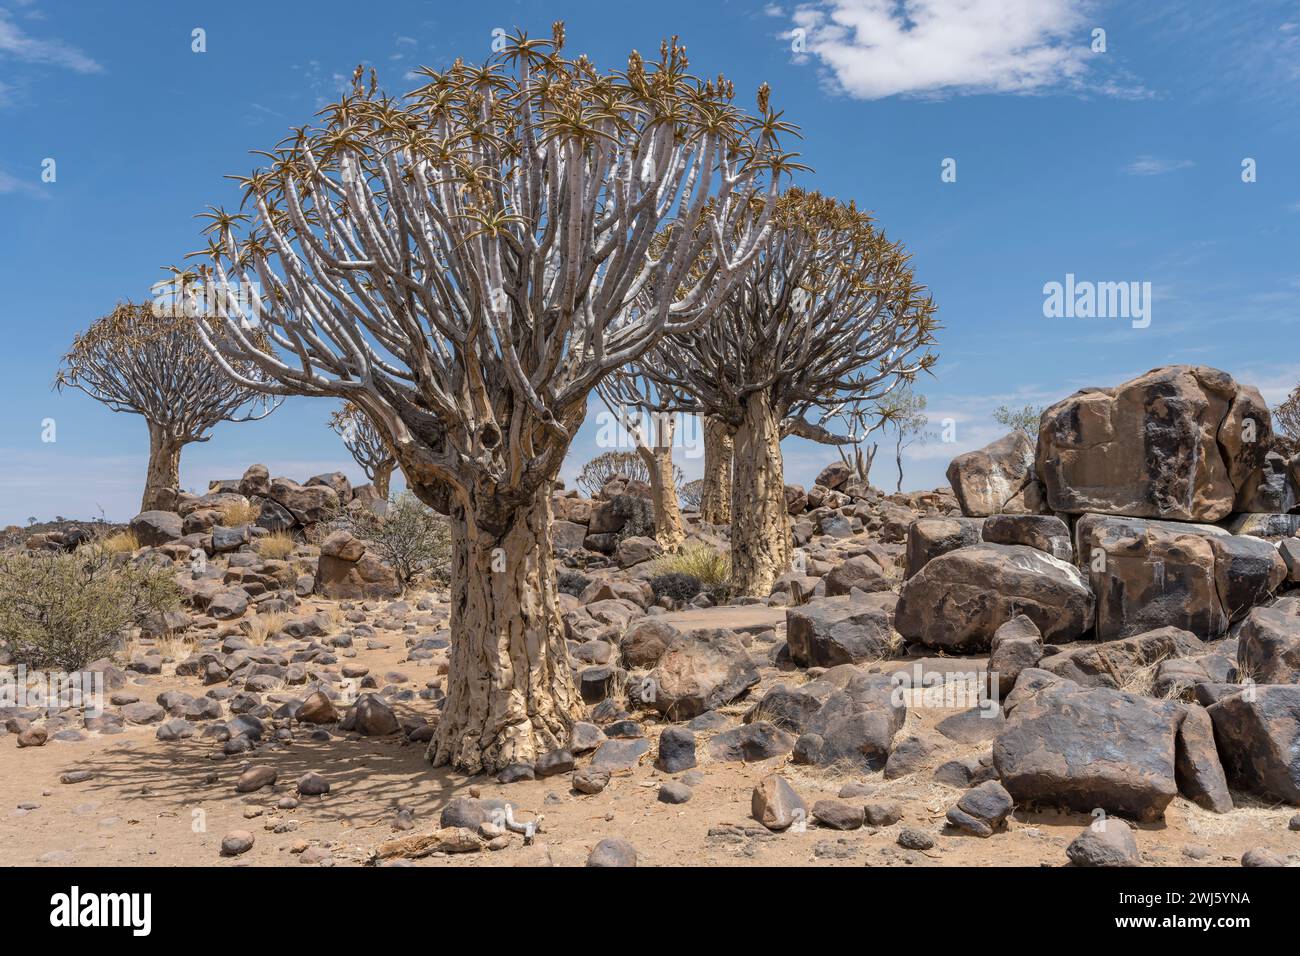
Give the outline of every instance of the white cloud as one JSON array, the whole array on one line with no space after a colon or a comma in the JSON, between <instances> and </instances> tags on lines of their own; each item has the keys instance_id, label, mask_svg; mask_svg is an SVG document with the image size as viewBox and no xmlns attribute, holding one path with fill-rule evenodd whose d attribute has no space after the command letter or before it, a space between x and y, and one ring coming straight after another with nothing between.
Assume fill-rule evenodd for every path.
<instances>
[{"instance_id":1,"label":"white cloud","mask_svg":"<svg viewBox=\"0 0 1300 956\"><path fill-rule=\"evenodd\" d=\"M58 40L44 40L29 36L12 20L7 12L0 8L0 58L9 57L26 63L64 67L80 73L98 73L103 71L102 66L77 48Z\"/></svg>"},{"instance_id":2,"label":"white cloud","mask_svg":"<svg viewBox=\"0 0 1300 956\"><path fill-rule=\"evenodd\" d=\"M958 93L1032 93L1062 86L1077 86L1082 80L1091 51L1090 23L1086 20L1087 0L823 0L795 8L794 25L806 31L807 51L827 68L837 88L857 98L874 99L897 95L943 96Z\"/></svg>"},{"instance_id":3,"label":"white cloud","mask_svg":"<svg viewBox=\"0 0 1300 956\"><path fill-rule=\"evenodd\" d=\"M1189 159L1167 159L1150 156L1141 156L1125 167L1125 171L1132 175L1158 175L1193 166L1194 162Z\"/></svg>"},{"instance_id":4,"label":"white cloud","mask_svg":"<svg viewBox=\"0 0 1300 956\"><path fill-rule=\"evenodd\" d=\"M48 199L50 194L43 190L33 181L23 180L0 169L0 194L22 194L33 198Z\"/></svg>"}]
</instances>

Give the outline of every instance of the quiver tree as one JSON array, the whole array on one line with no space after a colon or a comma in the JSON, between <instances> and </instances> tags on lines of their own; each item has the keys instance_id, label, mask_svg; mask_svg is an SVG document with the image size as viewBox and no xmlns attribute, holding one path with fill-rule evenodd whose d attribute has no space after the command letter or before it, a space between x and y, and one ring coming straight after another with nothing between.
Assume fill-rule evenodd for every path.
<instances>
[{"instance_id":1,"label":"quiver tree","mask_svg":"<svg viewBox=\"0 0 1300 956\"><path fill-rule=\"evenodd\" d=\"M342 408L331 413L329 427L341 437L345 446L373 485L376 492L382 500L388 501L391 476L396 465L396 460L380 432L369 421L359 408L351 403L345 403Z\"/></svg>"},{"instance_id":2,"label":"quiver tree","mask_svg":"<svg viewBox=\"0 0 1300 956\"><path fill-rule=\"evenodd\" d=\"M1300 453L1300 385L1297 385L1285 400L1273 409L1273 450L1287 458Z\"/></svg>"},{"instance_id":3,"label":"quiver tree","mask_svg":"<svg viewBox=\"0 0 1300 956\"><path fill-rule=\"evenodd\" d=\"M935 358L928 350L937 327L932 300L915 280L902 246L889 242L867 214L830 198L792 188L781 197L767 240L742 281L733 287L714 322L664 340L644 367L660 386L687 395L683 409L721 419L734 433L731 521L732 582L741 594L765 596L789 563L791 546L779 441L788 434L839 445L847 440L806 419L808 412L876 398L931 366Z\"/></svg>"},{"instance_id":4,"label":"quiver tree","mask_svg":"<svg viewBox=\"0 0 1300 956\"><path fill-rule=\"evenodd\" d=\"M128 303L121 304L76 337L55 378L55 388L76 388L115 411L143 416L149 429L150 449L141 511L175 509L178 500L180 455L185 444L208 441L210 430L221 421L240 422L264 418L280 403L259 390L257 370L247 361L235 360L233 376L204 346L194 319L178 310ZM249 336L250 349L257 349L258 338Z\"/></svg>"},{"instance_id":5,"label":"quiver tree","mask_svg":"<svg viewBox=\"0 0 1300 956\"><path fill-rule=\"evenodd\" d=\"M618 476L630 481L650 484L650 474L643 459L635 451L606 451L586 462L574 483L590 497L596 497L607 483ZM680 468L674 466L673 479L676 485L680 486L684 478Z\"/></svg>"},{"instance_id":6,"label":"quiver tree","mask_svg":"<svg viewBox=\"0 0 1300 956\"><path fill-rule=\"evenodd\" d=\"M616 421L618 433L630 439L648 474L654 516L656 541L665 551L675 552L681 549L686 539L678 494L677 470L673 463L672 448L676 432L675 413L669 410L676 403L671 395L660 395L655 385L634 366L610 374L596 387L601 399Z\"/></svg>"},{"instance_id":7,"label":"quiver tree","mask_svg":"<svg viewBox=\"0 0 1300 956\"><path fill-rule=\"evenodd\" d=\"M731 425L722 418L710 415L704 418L704 459L700 506L700 516L703 523L717 525L729 524L731 519L733 444L733 433Z\"/></svg>"},{"instance_id":8,"label":"quiver tree","mask_svg":"<svg viewBox=\"0 0 1300 956\"><path fill-rule=\"evenodd\" d=\"M532 762L542 753L565 744L579 708L559 614L551 544L550 491L597 382L671 333L688 332L716 312L729 287L763 243L787 158L776 150L784 125L761 90L757 118L736 107L730 82L691 77L682 46L666 42L652 64L632 53L625 72L600 74L585 57L562 57L563 31L558 23L551 41L512 36L486 65L419 71L425 84L398 101L361 85L323 113L322 125L297 132L244 182L255 219L249 231L234 214L212 212L213 273L225 289L247 276L258 279L254 308L275 349L265 354L251 348L243 323L231 317L208 343L230 362L253 359L280 393L339 397L356 405L386 438L414 494L450 518L453 542L450 658L445 709L427 756L470 772Z\"/></svg>"}]
</instances>

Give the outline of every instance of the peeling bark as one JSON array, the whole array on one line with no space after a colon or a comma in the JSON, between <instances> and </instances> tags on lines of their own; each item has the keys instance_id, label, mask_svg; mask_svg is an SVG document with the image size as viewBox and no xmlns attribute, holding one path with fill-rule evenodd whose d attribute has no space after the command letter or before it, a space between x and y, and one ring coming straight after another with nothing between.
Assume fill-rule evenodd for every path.
<instances>
[{"instance_id":1,"label":"peeling bark","mask_svg":"<svg viewBox=\"0 0 1300 956\"><path fill-rule=\"evenodd\" d=\"M780 449L780 423L771 406L770 397L765 390L749 395L744 404L742 424L736 432L734 442L734 480L732 493L731 547L733 584L741 595L767 597L777 577L788 569L791 556L789 518L784 495L783 465Z\"/></svg>"},{"instance_id":2,"label":"peeling bark","mask_svg":"<svg viewBox=\"0 0 1300 956\"><path fill-rule=\"evenodd\" d=\"M176 507L180 484L179 477L179 460L183 444L168 435L162 427L149 423L150 447L145 487L140 511L161 510L172 510Z\"/></svg>"},{"instance_id":3,"label":"peeling bark","mask_svg":"<svg viewBox=\"0 0 1300 956\"><path fill-rule=\"evenodd\" d=\"M449 509L453 540L451 627L452 643L446 706L426 755L435 765L448 764L466 773L495 772L512 763L533 764L543 753L567 745L572 724L581 715L581 706L570 668L559 607L551 545L551 513L549 495L543 487L525 505L503 515L499 503L456 500Z\"/></svg>"},{"instance_id":4,"label":"peeling bark","mask_svg":"<svg viewBox=\"0 0 1300 956\"><path fill-rule=\"evenodd\" d=\"M729 426L719 418L707 417L704 424L705 453L704 458L704 470L700 509L701 520L707 524L721 525L728 524L731 518L733 438Z\"/></svg>"}]
</instances>

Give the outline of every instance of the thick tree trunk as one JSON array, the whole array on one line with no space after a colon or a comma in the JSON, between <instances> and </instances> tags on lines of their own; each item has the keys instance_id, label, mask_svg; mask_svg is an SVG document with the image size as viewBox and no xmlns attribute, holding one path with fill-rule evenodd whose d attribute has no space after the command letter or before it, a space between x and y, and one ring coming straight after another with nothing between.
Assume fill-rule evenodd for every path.
<instances>
[{"instance_id":1,"label":"thick tree trunk","mask_svg":"<svg viewBox=\"0 0 1300 956\"><path fill-rule=\"evenodd\" d=\"M730 523L731 517L733 439L729 426L719 418L707 417L704 423L705 450L703 483L701 491L700 515L703 522L707 524L724 525Z\"/></svg>"},{"instance_id":2,"label":"thick tree trunk","mask_svg":"<svg viewBox=\"0 0 1300 956\"><path fill-rule=\"evenodd\" d=\"M583 713L570 668L561 620L551 546L551 514L548 487L542 487L528 504L504 515L491 501L453 501L449 516L453 535L451 629L451 649L445 710L426 755L435 765L448 764L468 773L495 772L512 763L533 764L540 755L568 744L571 725Z\"/></svg>"},{"instance_id":3,"label":"thick tree trunk","mask_svg":"<svg viewBox=\"0 0 1300 956\"><path fill-rule=\"evenodd\" d=\"M734 479L732 497L731 546L733 584L741 595L767 597L777 576L788 570L791 554L789 520L784 491L779 422L772 410L768 393L761 390L746 399L743 421L734 438Z\"/></svg>"},{"instance_id":4,"label":"thick tree trunk","mask_svg":"<svg viewBox=\"0 0 1300 956\"><path fill-rule=\"evenodd\" d=\"M170 436L159 426L149 423L150 449L144 494L142 498L141 511L160 510L170 511L176 509L179 490L179 460L183 444Z\"/></svg>"},{"instance_id":5,"label":"thick tree trunk","mask_svg":"<svg viewBox=\"0 0 1300 956\"><path fill-rule=\"evenodd\" d=\"M672 444L675 427L670 418L665 416L656 429L655 437L656 445L653 449L638 447L638 453L647 466L650 480L657 543L667 552L679 552L686 541L677 489L674 480L674 468L672 456Z\"/></svg>"},{"instance_id":6,"label":"thick tree trunk","mask_svg":"<svg viewBox=\"0 0 1300 956\"><path fill-rule=\"evenodd\" d=\"M387 500L389 496L391 478L395 465L394 460L388 460L376 466L374 470L373 486L381 499Z\"/></svg>"}]
</instances>

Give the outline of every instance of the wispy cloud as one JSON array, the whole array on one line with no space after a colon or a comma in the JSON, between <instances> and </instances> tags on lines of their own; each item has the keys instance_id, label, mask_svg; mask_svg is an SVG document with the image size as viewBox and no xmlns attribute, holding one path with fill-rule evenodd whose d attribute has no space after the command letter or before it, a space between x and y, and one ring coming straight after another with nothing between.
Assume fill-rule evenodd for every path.
<instances>
[{"instance_id":1,"label":"wispy cloud","mask_svg":"<svg viewBox=\"0 0 1300 956\"><path fill-rule=\"evenodd\" d=\"M1148 156L1141 156L1124 167L1124 171L1131 175L1141 175L1145 176L1165 174L1177 170L1192 167L1195 163L1189 159L1171 159Z\"/></svg>"},{"instance_id":2,"label":"wispy cloud","mask_svg":"<svg viewBox=\"0 0 1300 956\"><path fill-rule=\"evenodd\" d=\"M1087 0L875 0L820 0L796 7L791 17L807 48L803 56L817 57L838 89L856 98L875 99L897 95L934 97L976 93L1035 93L1062 87L1080 88L1091 58ZM1129 92L1112 81L1096 89L1110 96ZM796 39L793 29L784 35Z\"/></svg>"},{"instance_id":3,"label":"wispy cloud","mask_svg":"<svg viewBox=\"0 0 1300 956\"><path fill-rule=\"evenodd\" d=\"M13 59L25 63L60 67L87 74L104 72L100 64L77 48L58 39L42 39L30 36L15 22L7 11L0 9L0 59Z\"/></svg>"},{"instance_id":4,"label":"wispy cloud","mask_svg":"<svg viewBox=\"0 0 1300 956\"><path fill-rule=\"evenodd\" d=\"M41 188L36 182L18 178L0 169L0 194L17 194L42 199L49 199L49 193Z\"/></svg>"}]
</instances>

